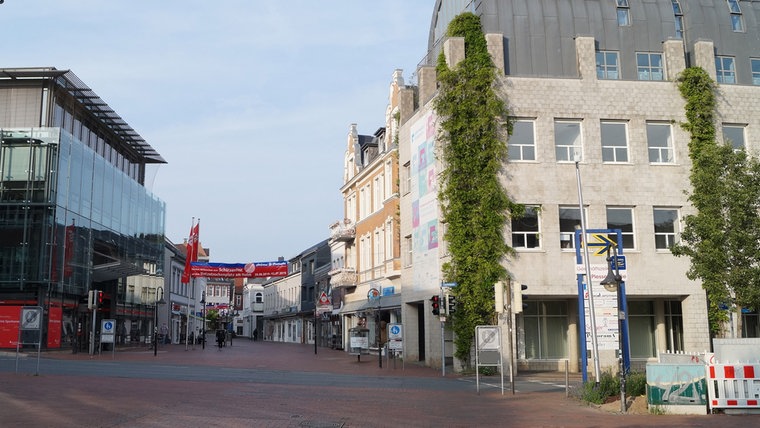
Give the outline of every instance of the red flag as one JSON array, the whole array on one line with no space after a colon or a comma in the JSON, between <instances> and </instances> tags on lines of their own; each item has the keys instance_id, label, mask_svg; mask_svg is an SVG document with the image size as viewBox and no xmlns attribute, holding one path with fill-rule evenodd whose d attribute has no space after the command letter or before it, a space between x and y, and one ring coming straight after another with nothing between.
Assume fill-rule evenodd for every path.
<instances>
[{"instance_id":1,"label":"red flag","mask_svg":"<svg viewBox=\"0 0 760 428\"><path fill-rule=\"evenodd\" d=\"M191 262L197 261L198 253L199 231L199 222L192 226L191 229L189 239L186 245L186 259L185 268L180 281L184 284L189 282L191 277Z\"/></svg>"}]
</instances>

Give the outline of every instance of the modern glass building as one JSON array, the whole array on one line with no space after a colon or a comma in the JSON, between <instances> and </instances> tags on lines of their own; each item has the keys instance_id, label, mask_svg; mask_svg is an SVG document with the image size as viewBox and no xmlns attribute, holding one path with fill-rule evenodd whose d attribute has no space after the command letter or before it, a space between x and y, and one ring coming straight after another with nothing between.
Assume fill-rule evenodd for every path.
<instances>
[{"instance_id":1,"label":"modern glass building","mask_svg":"<svg viewBox=\"0 0 760 428\"><path fill-rule=\"evenodd\" d=\"M72 347L86 349L92 328L103 319L116 319L116 340L123 342L125 338L142 337L150 330L154 312L153 299L141 299L128 284L127 277L138 275L159 280L163 270L165 204L144 187L146 164L166 162L105 103L70 71L51 68L33 69L0 69L0 266L0 348L15 347L18 339L20 310L25 306L43 307L42 348ZM98 311L88 310L87 299L89 290L102 291Z\"/></svg>"}]
</instances>

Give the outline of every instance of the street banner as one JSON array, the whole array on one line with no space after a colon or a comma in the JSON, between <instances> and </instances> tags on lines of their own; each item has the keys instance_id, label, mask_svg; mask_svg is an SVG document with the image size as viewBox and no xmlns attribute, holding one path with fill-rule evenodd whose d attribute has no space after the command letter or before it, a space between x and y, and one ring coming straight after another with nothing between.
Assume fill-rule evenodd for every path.
<instances>
[{"instance_id":1,"label":"street banner","mask_svg":"<svg viewBox=\"0 0 760 428\"><path fill-rule=\"evenodd\" d=\"M234 263L217 263L195 262L191 263L191 277L220 278L244 278L267 277L283 277L288 275L288 263L285 261L276 261L272 262Z\"/></svg>"}]
</instances>

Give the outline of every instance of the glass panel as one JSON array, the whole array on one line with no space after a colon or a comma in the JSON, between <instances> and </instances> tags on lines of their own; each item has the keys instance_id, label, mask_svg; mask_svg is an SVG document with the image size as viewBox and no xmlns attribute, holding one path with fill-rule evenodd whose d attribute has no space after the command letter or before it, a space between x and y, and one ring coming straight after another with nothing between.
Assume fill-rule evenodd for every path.
<instances>
[{"instance_id":1,"label":"glass panel","mask_svg":"<svg viewBox=\"0 0 760 428\"><path fill-rule=\"evenodd\" d=\"M751 59L751 65L752 79L753 85L760 85L760 59Z\"/></svg>"},{"instance_id":2,"label":"glass panel","mask_svg":"<svg viewBox=\"0 0 760 428\"><path fill-rule=\"evenodd\" d=\"M744 126L737 126L723 125L723 136L725 144L731 144L734 150L740 150L745 147L744 130Z\"/></svg>"},{"instance_id":3,"label":"glass panel","mask_svg":"<svg viewBox=\"0 0 760 428\"><path fill-rule=\"evenodd\" d=\"M510 136L508 142L509 160L520 160L524 161L529 160L535 160L534 136L533 123L532 121L517 120L513 124L513 132Z\"/></svg>"},{"instance_id":4,"label":"glass panel","mask_svg":"<svg viewBox=\"0 0 760 428\"><path fill-rule=\"evenodd\" d=\"M671 128L669 124L647 123L647 139L649 158L650 163L669 163L673 162L673 155L671 135Z\"/></svg>"},{"instance_id":5,"label":"glass panel","mask_svg":"<svg viewBox=\"0 0 760 428\"><path fill-rule=\"evenodd\" d=\"M603 159L604 162L628 162L627 151L627 146L626 127L624 123L603 122L601 125L601 139Z\"/></svg>"}]
</instances>

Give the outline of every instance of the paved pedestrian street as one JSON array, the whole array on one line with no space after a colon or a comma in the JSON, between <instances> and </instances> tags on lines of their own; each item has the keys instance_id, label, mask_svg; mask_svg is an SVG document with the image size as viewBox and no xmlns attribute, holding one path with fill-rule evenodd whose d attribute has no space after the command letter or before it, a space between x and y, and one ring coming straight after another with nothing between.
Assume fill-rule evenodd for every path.
<instances>
[{"instance_id":1,"label":"paved pedestrian street","mask_svg":"<svg viewBox=\"0 0 760 428\"><path fill-rule=\"evenodd\" d=\"M62 351L42 353L39 362L35 351L16 358L15 352L0 352L0 426L15 427L419 427L632 427L640 426L725 427L760 426L760 416L704 415L700 416L627 414L585 404L565 394L563 374L517 376L514 395L507 377L502 395L500 377L481 378L479 394L474 377L458 375L408 362L382 360L382 369L376 355L357 357L336 350L320 348L315 351L313 345L286 344L237 339L220 351L211 346L160 345L157 355L145 346L93 356Z\"/></svg>"}]
</instances>

